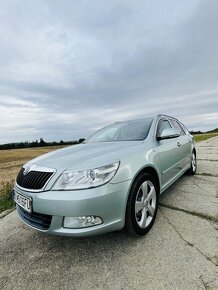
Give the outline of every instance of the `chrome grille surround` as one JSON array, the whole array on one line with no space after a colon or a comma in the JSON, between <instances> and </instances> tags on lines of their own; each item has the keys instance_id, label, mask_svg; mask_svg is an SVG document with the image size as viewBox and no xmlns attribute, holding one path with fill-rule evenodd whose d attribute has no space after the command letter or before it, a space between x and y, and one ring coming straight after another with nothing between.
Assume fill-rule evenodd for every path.
<instances>
[{"instance_id":1,"label":"chrome grille surround","mask_svg":"<svg viewBox=\"0 0 218 290\"><path fill-rule=\"evenodd\" d=\"M17 187L26 191L38 192L43 191L43 190L46 186L56 171L56 169L37 165L38 164L31 164L27 163L22 167L17 176L16 181L16 185Z\"/></svg>"}]
</instances>

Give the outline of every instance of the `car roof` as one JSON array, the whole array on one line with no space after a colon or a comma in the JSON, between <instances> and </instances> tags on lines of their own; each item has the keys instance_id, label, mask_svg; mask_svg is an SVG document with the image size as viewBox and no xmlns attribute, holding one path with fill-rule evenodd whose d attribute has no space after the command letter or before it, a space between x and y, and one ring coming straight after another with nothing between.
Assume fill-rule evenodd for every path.
<instances>
[{"instance_id":1,"label":"car roof","mask_svg":"<svg viewBox=\"0 0 218 290\"><path fill-rule=\"evenodd\" d=\"M156 116L152 116L143 118L132 119L128 120L120 121L115 122L114 124L119 123L127 123L140 121L147 120L153 120L157 118L169 118L174 119L178 121L178 119L174 117L164 114L157 114Z\"/></svg>"}]
</instances>

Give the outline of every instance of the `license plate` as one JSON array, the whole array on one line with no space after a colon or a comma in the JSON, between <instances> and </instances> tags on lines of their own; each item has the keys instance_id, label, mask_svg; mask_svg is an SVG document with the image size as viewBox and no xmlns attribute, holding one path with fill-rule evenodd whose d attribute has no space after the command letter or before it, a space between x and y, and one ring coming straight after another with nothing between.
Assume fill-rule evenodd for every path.
<instances>
[{"instance_id":1,"label":"license plate","mask_svg":"<svg viewBox=\"0 0 218 290\"><path fill-rule=\"evenodd\" d=\"M25 210L29 212L32 212L32 198L26 197L19 193L15 190L13 192L13 198L16 204L23 208Z\"/></svg>"}]
</instances>

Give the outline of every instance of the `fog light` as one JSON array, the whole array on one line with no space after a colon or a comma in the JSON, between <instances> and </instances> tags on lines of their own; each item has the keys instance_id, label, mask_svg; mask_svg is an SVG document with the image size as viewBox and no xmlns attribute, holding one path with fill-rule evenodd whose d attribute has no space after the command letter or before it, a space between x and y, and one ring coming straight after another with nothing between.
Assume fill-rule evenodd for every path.
<instances>
[{"instance_id":1,"label":"fog light","mask_svg":"<svg viewBox=\"0 0 218 290\"><path fill-rule=\"evenodd\" d=\"M82 216L78 217L65 217L64 220L64 227L67 228L81 228L93 226L97 225L102 224L102 221L100 217L94 216Z\"/></svg>"}]
</instances>

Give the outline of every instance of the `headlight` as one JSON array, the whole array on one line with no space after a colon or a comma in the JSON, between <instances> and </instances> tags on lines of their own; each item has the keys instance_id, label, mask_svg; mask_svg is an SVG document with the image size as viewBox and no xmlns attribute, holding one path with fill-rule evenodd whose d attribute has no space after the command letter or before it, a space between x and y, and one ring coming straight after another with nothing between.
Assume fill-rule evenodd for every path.
<instances>
[{"instance_id":1,"label":"headlight","mask_svg":"<svg viewBox=\"0 0 218 290\"><path fill-rule=\"evenodd\" d=\"M107 183L113 178L116 173L118 169L120 161L115 163L104 166L98 168L85 170L81 171L67 170L63 172L55 183L52 189L55 190L69 190L84 189L96 187L103 185Z\"/></svg>"}]
</instances>

